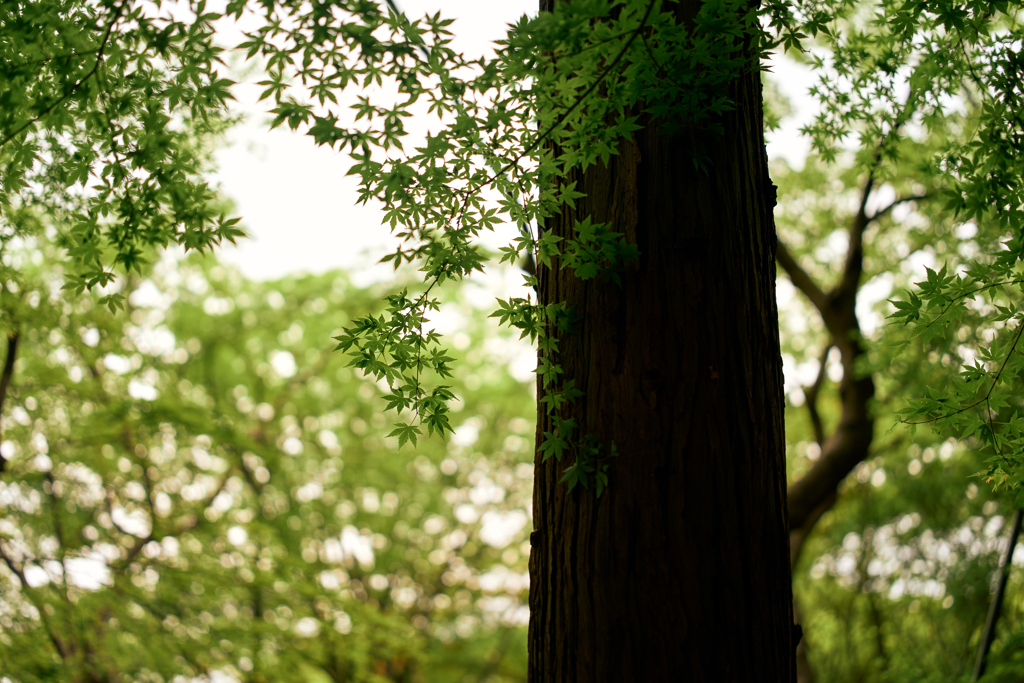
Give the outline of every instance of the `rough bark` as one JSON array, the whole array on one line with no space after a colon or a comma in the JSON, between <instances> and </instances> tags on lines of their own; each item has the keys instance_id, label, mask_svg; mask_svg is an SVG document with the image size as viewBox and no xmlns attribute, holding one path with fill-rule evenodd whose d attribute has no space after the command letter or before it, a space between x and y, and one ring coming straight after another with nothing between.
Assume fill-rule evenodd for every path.
<instances>
[{"instance_id":1,"label":"rough bark","mask_svg":"<svg viewBox=\"0 0 1024 683\"><path fill-rule=\"evenodd\" d=\"M650 119L605 167L592 168L575 177L586 197L570 212L550 220L543 229L569 237L576 219L608 222L638 245L642 257L622 276L622 287L596 280L580 281L568 270L538 268L541 302L567 301L582 318L571 335L561 335L559 363L586 396L562 415L576 417L583 433L596 435L604 445L614 442L621 456L611 462L609 489L598 499L592 490L568 490L559 480L567 461L536 459L531 561L529 680L534 683L607 681L772 682L795 680L794 640L786 513L782 377L775 295L774 189L769 179L763 139L761 87L757 72L740 75L729 88L737 109L723 118L724 136L701 133L664 137ZM711 160L708 171L696 171L692 162L695 139ZM542 408L538 417L538 441L552 426ZM679 7L692 16L700 2L683 2Z\"/></svg>"}]
</instances>

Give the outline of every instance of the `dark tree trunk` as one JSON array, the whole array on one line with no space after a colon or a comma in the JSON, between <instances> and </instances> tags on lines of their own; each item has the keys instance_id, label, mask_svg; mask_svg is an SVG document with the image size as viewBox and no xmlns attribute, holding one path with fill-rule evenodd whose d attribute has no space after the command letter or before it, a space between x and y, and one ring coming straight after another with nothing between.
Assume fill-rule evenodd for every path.
<instances>
[{"instance_id":1,"label":"dark tree trunk","mask_svg":"<svg viewBox=\"0 0 1024 683\"><path fill-rule=\"evenodd\" d=\"M769 179L763 138L761 84L756 71L738 77L730 89L737 108L723 119L724 136L691 131L675 137L659 136L657 123L649 121L606 167L591 168L576 177L586 197L570 212L548 221L545 230L571 237L574 222L587 216L610 224L638 246L642 257L622 276L622 287L596 280L580 281L568 270L538 268L541 302L567 301L583 318L560 342L559 364L586 396L563 416L575 416L582 432L616 445L621 456L611 462L609 488L597 499L592 489L569 492L559 480L566 463L536 458L530 592L529 679L532 683L601 681L786 682L795 680L794 637L787 530L782 375L775 294L774 190ZM694 141L711 160L708 171L693 170ZM538 442L552 425L542 408L538 416ZM700 2L683 3L680 11L692 17Z\"/></svg>"}]
</instances>

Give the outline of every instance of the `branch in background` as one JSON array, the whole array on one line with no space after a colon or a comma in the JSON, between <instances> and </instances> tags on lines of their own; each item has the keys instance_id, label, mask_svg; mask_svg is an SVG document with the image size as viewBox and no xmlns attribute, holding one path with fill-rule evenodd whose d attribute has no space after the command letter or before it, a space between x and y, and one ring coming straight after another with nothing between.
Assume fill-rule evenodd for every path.
<instances>
[{"instance_id":1,"label":"branch in background","mask_svg":"<svg viewBox=\"0 0 1024 683\"><path fill-rule=\"evenodd\" d=\"M825 292L816 284L808 274L796 261L784 243L780 239L777 244L776 261L787 274L795 287L804 294L824 319L827 314L829 306L829 299Z\"/></svg>"},{"instance_id":2,"label":"branch in background","mask_svg":"<svg viewBox=\"0 0 1024 683\"><path fill-rule=\"evenodd\" d=\"M839 282L832 291L833 295L837 297L847 295L855 294L859 286L863 268L863 236L865 231L872 219L867 215L866 206L874 188L875 180L874 176L875 168L872 168L861 190L861 198L857 212L852 219L848 230L849 236L849 244L842 276ZM879 154L877 151L874 166L878 165Z\"/></svg>"},{"instance_id":3,"label":"branch in background","mask_svg":"<svg viewBox=\"0 0 1024 683\"><path fill-rule=\"evenodd\" d=\"M856 377L855 366L858 358L864 353L855 306L862 271L863 233L868 223L865 205L875 183L870 175L862 190L860 207L850 224L850 248L841 281L831 291L825 292L795 260L783 243L779 243L776 255L777 262L784 269L796 288L803 293L817 310L831 338L831 344L840 350L843 374L839 387L841 410L840 421L831 435L825 436L823 426L815 425L815 435L821 446L821 456L803 477L789 486L787 496L791 535L791 563L796 564L805 538L823 514L830 509L836 498L838 486L859 462L866 458L873 439L873 420L868 406L875 393L872 376ZM816 399L816 392L812 390L811 398Z\"/></svg>"},{"instance_id":4,"label":"branch in background","mask_svg":"<svg viewBox=\"0 0 1024 683\"><path fill-rule=\"evenodd\" d=\"M111 590L120 600L133 602L142 609L154 620L154 627L159 630L170 631L166 623L167 617L172 615L179 616L180 611L166 611L162 610L150 600L137 593L133 593L130 584L120 582L116 582L111 585ZM192 666L195 671L204 674L208 672L208 668L196 662L194 657L190 654L188 650L182 647L177 639L172 639L173 646L182 659Z\"/></svg>"},{"instance_id":5,"label":"branch in background","mask_svg":"<svg viewBox=\"0 0 1024 683\"><path fill-rule=\"evenodd\" d=\"M806 403L809 415L813 428L816 441L820 448L825 442L822 421L817 406L817 401L819 393L826 375L826 365L829 354L834 345L831 340L824 349L821 355L817 377L811 385L803 388Z\"/></svg>"},{"instance_id":6,"label":"branch in background","mask_svg":"<svg viewBox=\"0 0 1024 683\"><path fill-rule=\"evenodd\" d=\"M799 518L800 524L790 523L790 553L791 569L795 568L801 554L803 545L811 531L822 516L832 508L838 497L837 489L833 488L813 510ZM790 490L788 498L792 501L792 494ZM793 507L793 503L789 502L790 507Z\"/></svg>"},{"instance_id":7,"label":"branch in background","mask_svg":"<svg viewBox=\"0 0 1024 683\"><path fill-rule=\"evenodd\" d=\"M915 201L922 201L931 198L933 194L925 193L912 195L896 199L886 206L873 213L869 218L869 222L873 222L878 220L888 214L896 207L904 203Z\"/></svg>"},{"instance_id":8,"label":"branch in background","mask_svg":"<svg viewBox=\"0 0 1024 683\"><path fill-rule=\"evenodd\" d=\"M23 595L34 605L37 611L49 638L57 651L61 659L67 659L70 655L67 647L54 630L44 606L35 597L32 589L28 582L24 572L24 567L19 567L15 561L9 556L0 539L0 558L8 568L20 581Z\"/></svg>"},{"instance_id":9,"label":"branch in background","mask_svg":"<svg viewBox=\"0 0 1024 683\"><path fill-rule=\"evenodd\" d=\"M815 427L815 435L821 446L821 457L802 478L789 486L787 496L791 534L791 561L795 564L804 538L836 499L837 487L856 465L867 457L873 438L873 419L868 405L874 395L874 383L872 376L856 377L855 370L856 360L865 353L856 312L856 298L863 270L863 234L878 213L868 216L866 207L875 185L875 171L880 162L883 142L875 152L872 167L861 189L859 206L849 225L849 246L841 280L828 292L823 291L796 261L781 242L776 253L777 262L786 271L794 285L808 298L818 311L834 345L840 350L843 376L839 386L841 413L839 423L833 432L826 438L819 420ZM812 398L816 398L816 391L812 391Z\"/></svg>"},{"instance_id":10,"label":"branch in background","mask_svg":"<svg viewBox=\"0 0 1024 683\"><path fill-rule=\"evenodd\" d=\"M876 592L869 589L870 575L867 568L875 557L874 546L874 532L865 530L863 538L865 548L860 566L861 578L859 585L860 592L864 595L869 607L869 611L875 630L875 643L877 658L881 663L880 669L883 673L889 670L889 651L885 643L885 635L883 631L883 621L876 597Z\"/></svg>"},{"instance_id":11,"label":"branch in background","mask_svg":"<svg viewBox=\"0 0 1024 683\"><path fill-rule=\"evenodd\" d=\"M229 479L234 473L234 468L230 467L224 474L215 490L200 504L201 512L193 515L186 522L169 532L159 535L160 539L168 537L177 537L198 527L205 518L205 512L209 509L213 502L223 491ZM150 532L147 536L139 538L128 552L125 558L116 569L117 573L122 571L134 561L145 545L154 540L158 540L155 531L156 519L152 518ZM115 524L116 528L123 533L134 536L134 534L130 534Z\"/></svg>"},{"instance_id":12,"label":"branch in background","mask_svg":"<svg viewBox=\"0 0 1024 683\"><path fill-rule=\"evenodd\" d=\"M873 421L869 408L869 403L874 393L874 384L870 375L857 379L852 379L852 361L848 363L844 357L844 378L840 386L842 409L839 425L823 444L821 457L803 477L789 486L787 496L791 530L800 529L817 521L820 516L817 510L824 502L835 496L837 487L856 465L867 457L873 438Z\"/></svg>"},{"instance_id":13,"label":"branch in background","mask_svg":"<svg viewBox=\"0 0 1024 683\"><path fill-rule=\"evenodd\" d=\"M69 592L67 558L67 546L65 538L64 527L60 512L60 503L57 489L58 484L51 470L45 473L45 480L49 485L49 493L50 505L53 522L54 534L58 543L58 558L62 571L61 577L64 589L61 593L65 601L70 607L72 603Z\"/></svg>"},{"instance_id":14,"label":"branch in background","mask_svg":"<svg viewBox=\"0 0 1024 683\"><path fill-rule=\"evenodd\" d=\"M1024 509L1018 509L1015 514L1007 547L1000 563L996 591L993 596L981 641L971 682L977 682L983 675L987 666L987 659L991 645L995 637L995 627L1000 616L1014 550L1020 534Z\"/></svg>"},{"instance_id":15,"label":"branch in background","mask_svg":"<svg viewBox=\"0 0 1024 683\"><path fill-rule=\"evenodd\" d=\"M18 345L20 337L20 333L16 331L8 335L8 342L7 355L2 373L0 376L0 416L2 416L2 411L13 375ZM4 472L6 464L6 458L0 453L0 475ZM2 442L2 424L0 424L0 442Z\"/></svg>"},{"instance_id":16,"label":"branch in background","mask_svg":"<svg viewBox=\"0 0 1024 683\"><path fill-rule=\"evenodd\" d=\"M849 246L843 274L839 283L832 291L836 298L845 297L854 298L859 286L863 268L863 235L865 230L881 213L876 213L871 216L867 214L866 207L876 182L875 175L881 165L884 148L899 132L904 124L912 113L912 104L917 95L912 87L891 129L880 140L872 156L872 160L867 177L862 187L860 204L849 228Z\"/></svg>"},{"instance_id":17,"label":"branch in background","mask_svg":"<svg viewBox=\"0 0 1024 683\"><path fill-rule=\"evenodd\" d=\"M151 536L155 533L156 525L156 521L158 517L155 504L156 493L153 482L144 458L139 456L136 450L137 446L134 442L129 424L125 424L122 434L122 441L126 450L136 461L142 471L143 484L146 496L145 500L149 513L151 521Z\"/></svg>"},{"instance_id":18,"label":"branch in background","mask_svg":"<svg viewBox=\"0 0 1024 683\"><path fill-rule=\"evenodd\" d=\"M24 587L28 587L29 585L27 581L23 570L7 553L3 546L2 539L0 539L0 557L14 575L20 580Z\"/></svg>"}]
</instances>

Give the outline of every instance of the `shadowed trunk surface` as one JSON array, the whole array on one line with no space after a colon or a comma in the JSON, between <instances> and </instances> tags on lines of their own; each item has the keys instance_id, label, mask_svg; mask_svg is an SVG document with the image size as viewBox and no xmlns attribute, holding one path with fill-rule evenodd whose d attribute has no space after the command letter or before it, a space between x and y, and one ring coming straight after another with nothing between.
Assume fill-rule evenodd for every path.
<instances>
[{"instance_id":1,"label":"shadowed trunk surface","mask_svg":"<svg viewBox=\"0 0 1024 683\"><path fill-rule=\"evenodd\" d=\"M586 396L561 415L576 417L582 434L595 434L604 447L614 441L621 456L611 462L609 487L598 500L592 489L569 492L558 480L569 461L536 460L531 560L529 680L533 683L607 681L782 682L795 680L794 639L787 529L782 374L775 295L774 189L769 179L763 140L761 86L756 72L739 77L730 88L737 110L723 117L724 136L691 130L673 138L662 136L650 120L606 167L591 168L575 177L586 196L572 211L548 221L544 229L568 237L576 221L590 215L637 244L642 256L622 274L622 288L598 279L581 282L568 270L538 268L541 303L566 300L582 318L571 335L561 335L559 363ZM711 160L707 171L694 171L695 143ZM542 407L538 416L538 443L552 426ZM700 3L680 3L684 16L693 16Z\"/></svg>"}]
</instances>

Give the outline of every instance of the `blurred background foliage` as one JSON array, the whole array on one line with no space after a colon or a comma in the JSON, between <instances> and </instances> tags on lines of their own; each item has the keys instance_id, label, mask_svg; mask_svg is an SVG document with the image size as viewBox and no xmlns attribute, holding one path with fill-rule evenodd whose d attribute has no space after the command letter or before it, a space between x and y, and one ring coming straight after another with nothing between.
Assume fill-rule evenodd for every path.
<instances>
[{"instance_id":1,"label":"blurred background foliage","mask_svg":"<svg viewBox=\"0 0 1024 683\"><path fill-rule=\"evenodd\" d=\"M450 292L443 311L459 325L452 342L458 351L456 433L447 443L433 438L399 452L378 398L381 388L351 369L330 338L352 319L375 311L394 284L357 287L341 272L255 284L208 258L167 259L125 284L128 308L114 313L97 303L106 292L75 297L60 289L60 254L42 235L5 244L2 301L6 331L18 334L17 359L2 422L2 450L6 467L0 485L0 675L4 681L224 680L275 681L525 681L526 566L532 473L533 389L506 369L516 348L459 290Z\"/></svg>"},{"instance_id":2,"label":"blurred background foliage","mask_svg":"<svg viewBox=\"0 0 1024 683\"><path fill-rule=\"evenodd\" d=\"M74 297L60 288L63 265L43 220L32 235L4 242L1 302L6 332L18 334L17 357L0 427L5 468L0 484L0 661L8 681L524 681L534 402L533 384L516 379L508 367L522 346L487 318L487 292L472 283L446 292L443 318L457 353L455 436L398 451L375 384L348 366L330 338L354 318L376 311L387 294L410 285L403 280L360 287L342 272L253 283L210 257L165 258L124 284L128 309L114 312L98 303L108 290ZM876 379L876 429L870 455L845 481L803 548L793 574L812 681L968 681L1014 502L977 478L987 454L974 443L895 425L903 396L923 384L940 388L955 369L956 346L967 333L891 353L903 329L885 325L886 296L911 282L927 259L969 259L978 247L968 228L952 225L924 199L882 218L865 236L865 273L858 312L868 354L862 368ZM812 157L802 170L776 165L779 231L809 273L825 282L842 266L844 225L855 208L862 177L838 164L826 166ZM783 348L789 378L787 428L790 481L799 479L822 454L807 411L804 379L824 375L817 405L826 434L838 420L840 366L834 349L819 366L827 337L813 309L780 277ZM1017 681L1024 670L1024 604L1019 573L1013 573L986 681Z\"/></svg>"},{"instance_id":3,"label":"blurred background foliage","mask_svg":"<svg viewBox=\"0 0 1024 683\"><path fill-rule=\"evenodd\" d=\"M935 183L941 171L930 164L942 133L909 130L902 136L890 163L879 166L867 203L868 215L878 215L863 232L863 271L857 290L856 315L864 354L856 359L856 374L873 378L875 395L868 401L875 427L866 456L838 487L835 498L809 535L794 565L795 600L804 635L800 682L969 681L994 587L995 571L1007 545L1011 518L1021 502L1013 493L994 489L981 473L995 453L973 437L961 441L935 423L915 427L901 424L897 413L909 399L931 390L941 396L960 369L1004 324L987 319L990 308L973 304L963 320L927 342L886 321L894 300L927 275L926 268L962 270L981 253L995 253L1006 232L999 224L958 223L946 208ZM829 164L812 154L801 169L775 161L771 174L780 191L776 217L780 236L804 272L825 292L840 279L847 261L853 224L865 193L864 160L874 151L853 146ZM812 414L816 411L826 438L837 429L844 400L840 387L844 372L842 359L823 323L821 313L780 268L780 325L787 380L787 452L790 482L799 481L823 456ZM1017 546L997 635L983 681L1024 680L1024 551ZM977 111L969 109L949 123L951 132L969 124ZM996 303L1019 308L1020 294L1006 289Z\"/></svg>"}]
</instances>

